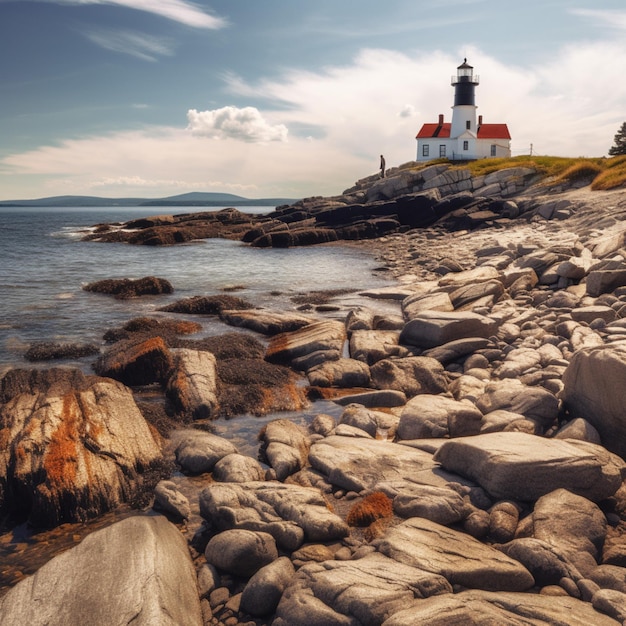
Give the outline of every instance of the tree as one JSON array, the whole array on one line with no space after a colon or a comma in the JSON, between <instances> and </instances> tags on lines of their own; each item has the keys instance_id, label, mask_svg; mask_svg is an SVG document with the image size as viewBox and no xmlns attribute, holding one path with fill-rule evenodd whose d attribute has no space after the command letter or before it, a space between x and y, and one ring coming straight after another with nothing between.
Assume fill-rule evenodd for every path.
<instances>
[{"instance_id":1,"label":"tree","mask_svg":"<svg viewBox=\"0 0 626 626\"><path fill-rule=\"evenodd\" d=\"M624 122L618 132L614 138L615 145L610 148L608 154L611 156L626 155L626 122Z\"/></svg>"}]
</instances>

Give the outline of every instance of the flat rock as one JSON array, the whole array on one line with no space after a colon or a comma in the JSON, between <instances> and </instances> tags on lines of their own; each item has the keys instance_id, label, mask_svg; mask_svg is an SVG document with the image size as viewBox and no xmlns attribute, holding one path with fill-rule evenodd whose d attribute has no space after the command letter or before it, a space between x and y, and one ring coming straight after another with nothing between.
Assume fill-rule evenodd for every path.
<instances>
[{"instance_id":1,"label":"flat rock","mask_svg":"<svg viewBox=\"0 0 626 626\"><path fill-rule=\"evenodd\" d=\"M454 307L447 292L443 291L438 292L412 295L404 299L402 303L402 312L404 317L407 321L412 319L424 311L453 311Z\"/></svg>"},{"instance_id":2,"label":"flat rock","mask_svg":"<svg viewBox=\"0 0 626 626\"><path fill-rule=\"evenodd\" d=\"M279 363L288 363L297 358L319 351L337 350L341 353L346 336L346 331L344 323L331 320L314 323L301 329L287 333L282 333L271 338L267 348L266 357L270 362Z\"/></svg>"},{"instance_id":3,"label":"flat rock","mask_svg":"<svg viewBox=\"0 0 626 626\"><path fill-rule=\"evenodd\" d=\"M367 364L372 365L378 361L399 354L398 340L399 336L399 332L391 330L356 330L351 333L349 348L351 357Z\"/></svg>"},{"instance_id":4,"label":"flat rock","mask_svg":"<svg viewBox=\"0 0 626 626\"><path fill-rule=\"evenodd\" d=\"M298 548L305 541L332 541L349 535L349 528L343 520L328 509L327 503L318 490L289 484L258 482L232 484L220 483L209 484L200 494L200 514L212 526L220 530L236 528L265 532L273 536L279 547L292 551Z\"/></svg>"},{"instance_id":5,"label":"flat rock","mask_svg":"<svg viewBox=\"0 0 626 626\"><path fill-rule=\"evenodd\" d=\"M126 519L89 535L77 546L57 556L43 566L33 575L22 580L0 600L0 613L2 626L66 626L70 624L93 625L108 624L153 626L152 624L201 626L202 622L195 570L190 557L186 541L178 530L162 516L134 516Z\"/></svg>"},{"instance_id":6,"label":"flat rock","mask_svg":"<svg viewBox=\"0 0 626 626\"><path fill-rule=\"evenodd\" d=\"M321 472L330 483L347 491L360 492L367 489L373 489L379 481L406 480L419 483L443 486L452 481L464 481L460 476L443 471L434 461L431 453L418 449L399 445L392 442L361 438L352 438L333 435L312 444L309 456L309 461L313 468Z\"/></svg>"},{"instance_id":7,"label":"flat rock","mask_svg":"<svg viewBox=\"0 0 626 626\"><path fill-rule=\"evenodd\" d=\"M307 371L307 376L311 386L326 387L352 388L359 387L368 387L370 383L370 371L368 365L362 361L350 358L342 358L332 361L326 361Z\"/></svg>"},{"instance_id":8,"label":"flat rock","mask_svg":"<svg viewBox=\"0 0 626 626\"><path fill-rule=\"evenodd\" d=\"M458 437L478 434L481 430L482 414L472 403L465 401L459 401L440 395L420 394L408 401L401 414L398 426L397 434L400 439L411 439L453 437Z\"/></svg>"},{"instance_id":9,"label":"flat rock","mask_svg":"<svg viewBox=\"0 0 626 626\"><path fill-rule=\"evenodd\" d=\"M289 332L297 330L307 326L315 322L314 318L309 317L293 312L274 311L263 309L252 309L250 310L224 310L220 312L220 318L226 323L232 326L245 328L266 335L270 336L285 332Z\"/></svg>"},{"instance_id":10,"label":"flat rock","mask_svg":"<svg viewBox=\"0 0 626 626\"><path fill-rule=\"evenodd\" d=\"M621 485L623 472L626 467L623 461L600 446L581 441L549 439L518 432L497 432L446 441L435 454L435 460L441 463L444 469L459 474L477 482L492 496L499 499L534 501L553 490L563 488L596 502L600 501L614 494Z\"/></svg>"},{"instance_id":11,"label":"flat rock","mask_svg":"<svg viewBox=\"0 0 626 626\"><path fill-rule=\"evenodd\" d=\"M471 590L453 594L448 594L414 602L412 606L400 611L384 622L382 626L414 626L418 624L427 624L431 626L448 626L452 624L487 626L502 624L509 626L553 626L557 624L566 624L570 626L617 626L618 622L606 615L595 610L590 603L566 596L552 596L523 593L497 593L485 591Z\"/></svg>"},{"instance_id":12,"label":"flat rock","mask_svg":"<svg viewBox=\"0 0 626 626\"><path fill-rule=\"evenodd\" d=\"M423 348L431 348L442 345L455 340L471 337L478 337L487 338L495 334L497 327L497 323L488 317L471 312L448 312L424 311L408 322L402 331L400 338L400 343L407 344Z\"/></svg>"},{"instance_id":13,"label":"flat rock","mask_svg":"<svg viewBox=\"0 0 626 626\"><path fill-rule=\"evenodd\" d=\"M354 561L327 561L320 563L310 563L300 568L293 582L285 591L276 611L274 626L317 626L328 625L355 626L359 624L380 624L415 598L424 598L438 594L449 594L453 590L443 576L420 569L374 552Z\"/></svg>"},{"instance_id":14,"label":"flat rock","mask_svg":"<svg viewBox=\"0 0 626 626\"><path fill-rule=\"evenodd\" d=\"M389 528L384 535L372 543L380 552L396 560L411 566L444 576L452 585L456 584L475 589L482 589L490 591L524 591L529 589L535 584L533 578L526 568L501 552L463 533L425 519L415 517Z\"/></svg>"}]
</instances>

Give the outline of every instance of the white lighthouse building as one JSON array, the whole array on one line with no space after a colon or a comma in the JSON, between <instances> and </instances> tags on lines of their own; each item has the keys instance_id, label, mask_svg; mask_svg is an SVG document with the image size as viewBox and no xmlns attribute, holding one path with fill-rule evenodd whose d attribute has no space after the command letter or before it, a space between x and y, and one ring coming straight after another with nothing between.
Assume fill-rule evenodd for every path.
<instances>
[{"instance_id":1,"label":"white lighthouse building","mask_svg":"<svg viewBox=\"0 0 626 626\"><path fill-rule=\"evenodd\" d=\"M465 61L458 67L456 76L452 76L451 84L456 88L451 122L445 122L443 113L439 115L438 123L425 123L417 134L417 161L425 161L441 158L447 158L451 160L472 160L489 157L511 157L510 145L511 137L506 124L483 124L483 115L476 116L475 88L479 83L479 77L473 74L473 67Z\"/></svg>"}]
</instances>

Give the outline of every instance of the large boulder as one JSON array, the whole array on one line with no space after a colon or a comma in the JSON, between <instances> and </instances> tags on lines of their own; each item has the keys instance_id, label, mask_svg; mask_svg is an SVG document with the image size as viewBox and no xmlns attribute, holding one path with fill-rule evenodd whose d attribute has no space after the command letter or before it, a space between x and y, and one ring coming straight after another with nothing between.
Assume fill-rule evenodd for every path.
<instances>
[{"instance_id":1,"label":"large boulder","mask_svg":"<svg viewBox=\"0 0 626 626\"><path fill-rule=\"evenodd\" d=\"M494 498L533 501L556 489L563 488L596 502L611 496L619 489L626 466L623 460L607 451L603 447L583 441L550 439L520 432L496 432L446 441L435 453L435 458L446 470L457 473L477 482Z\"/></svg>"},{"instance_id":2,"label":"large boulder","mask_svg":"<svg viewBox=\"0 0 626 626\"><path fill-rule=\"evenodd\" d=\"M0 620L3 626L66 626L73 623L88 626L104 624L150 626L154 624L202 626L199 598L196 589L196 575L185 540L178 530L162 516L134 516L88 535L78 546L57 556L43 566L33 575L21 581L0 600Z\"/></svg>"},{"instance_id":3,"label":"large boulder","mask_svg":"<svg viewBox=\"0 0 626 626\"><path fill-rule=\"evenodd\" d=\"M626 417L624 413L626 402L626 389L623 383L626 373L626 344L618 343L612 345L589 348L580 350L574 354L563 376L564 387L562 397L566 407L573 416L583 418L595 427L600 435L603 445L626 459Z\"/></svg>"},{"instance_id":4,"label":"large boulder","mask_svg":"<svg viewBox=\"0 0 626 626\"><path fill-rule=\"evenodd\" d=\"M193 429L176 430L172 435L172 443L176 460L184 471L193 474L198 474L212 471L217 462L228 455L237 453L236 447L230 441L211 433Z\"/></svg>"},{"instance_id":5,"label":"large boulder","mask_svg":"<svg viewBox=\"0 0 626 626\"><path fill-rule=\"evenodd\" d=\"M131 391L119 382L92 376L84 376L76 370L54 370L10 370L0 381L0 510L29 519L35 524L49 526L70 521L81 521L98 515L128 500L143 488L141 477L145 471L158 466L162 461L162 455L149 427L134 401Z\"/></svg>"},{"instance_id":6,"label":"large boulder","mask_svg":"<svg viewBox=\"0 0 626 626\"><path fill-rule=\"evenodd\" d=\"M487 338L495 334L497 327L497 323L488 317L471 312L463 311L454 312L436 311L423 311L407 323L401 333L399 340L401 344L407 344L423 348L432 348L459 339L471 337L478 337Z\"/></svg>"},{"instance_id":7,"label":"large boulder","mask_svg":"<svg viewBox=\"0 0 626 626\"><path fill-rule=\"evenodd\" d=\"M300 568L292 583L285 591L276 611L274 626L355 626L359 624L381 624L392 615L400 610L415 598L426 598L434 595L451 593L452 588L443 576L416 567L374 552L357 560L345 561L328 561L308 564Z\"/></svg>"},{"instance_id":8,"label":"large boulder","mask_svg":"<svg viewBox=\"0 0 626 626\"><path fill-rule=\"evenodd\" d=\"M219 569L239 577L248 578L258 571L262 567L266 566L278 559L278 553L275 540L270 534L242 529L231 529L217 534L210 539L205 549L205 557L208 563Z\"/></svg>"},{"instance_id":9,"label":"large boulder","mask_svg":"<svg viewBox=\"0 0 626 626\"><path fill-rule=\"evenodd\" d=\"M301 469L306 464L310 443L309 435L305 429L287 419L278 419L268 422L258 435L261 442L260 455L275 470L277 479L282 481L288 476Z\"/></svg>"},{"instance_id":10,"label":"large boulder","mask_svg":"<svg viewBox=\"0 0 626 626\"><path fill-rule=\"evenodd\" d=\"M464 482L471 484L458 476L441 470L430 452L386 441L382 441L366 438L355 438L333 435L313 443L309 455L309 461L313 468L322 473L330 483L343 489L358 492L376 489L379 482L400 480L440 486L444 486L449 482Z\"/></svg>"},{"instance_id":11,"label":"large boulder","mask_svg":"<svg viewBox=\"0 0 626 626\"><path fill-rule=\"evenodd\" d=\"M534 585L533 577L521 564L493 548L464 533L422 518L414 517L388 529L384 535L372 543L380 552L408 565L443 576L453 585L457 584L469 588L493 591L526 591Z\"/></svg>"}]
</instances>

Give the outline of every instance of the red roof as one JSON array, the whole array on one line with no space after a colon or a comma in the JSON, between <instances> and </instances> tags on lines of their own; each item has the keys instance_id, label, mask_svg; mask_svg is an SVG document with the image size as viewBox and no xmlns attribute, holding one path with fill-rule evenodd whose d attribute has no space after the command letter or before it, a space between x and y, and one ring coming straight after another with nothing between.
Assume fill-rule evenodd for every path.
<instances>
[{"instance_id":1,"label":"red roof","mask_svg":"<svg viewBox=\"0 0 626 626\"><path fill-rule=\"evenodd\" d=\"M449 138L450 134L451 123L445 123L441 124L435 123L428 124L424 124L418 133L416 138L430 138L434 137Z\"/></svg>"},{"instance_id":2,"label":"red roof","mask_svg":"<svg viewBox=\"0 0 626 626\"><path fill-rule=\"evenodd\" d=\"M482 124L478 129L477 139L511 139L510 133L506 124ZM439 123L429 123L423 125L415 139L426 138L433 138L437 137L444 138L450 138L450 133L451 123L437 124Z\"/></svg>"},{"instance_id":3,"label":"red roof","mask_svg":"<svg viewBox=\"0 0 626 626\"><path fill-rule=\"evenodd\" d=\"M478 129L477 137L480 139L511 139L510 133L506 124L482 124Z\"/></svg>"}]
</instances>

